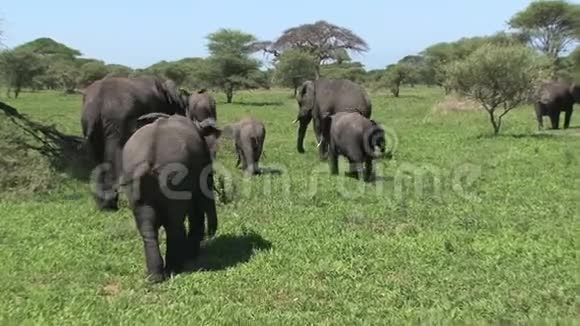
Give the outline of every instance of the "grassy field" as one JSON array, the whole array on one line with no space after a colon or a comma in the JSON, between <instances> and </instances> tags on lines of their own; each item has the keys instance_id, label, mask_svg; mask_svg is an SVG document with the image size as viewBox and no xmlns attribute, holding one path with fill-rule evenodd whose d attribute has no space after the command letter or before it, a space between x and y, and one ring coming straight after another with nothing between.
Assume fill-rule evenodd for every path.
<instances>
[{"instance_id":1,"label":"grassy field","mask_svg":"<svg viewBox=\"0 0 580 326\"><path fill-rule=\"evenodd\" d=\"M0 196L0 325L23 324L77 325L82 324L152 324L183 325L256 323L261 324L345 324L514 322L578 322L580 315L580 266L579 261L580 201L580 115L573 117L573 130L538 135L531 107L523 107L509 114L501 135L493 138L487 116L481 112L432 112L433 105L444 97L438 89L417 88L403 90L401 99L373 93L373 117L389 130L389 139L397 141L393 159L377 162L379 181L368 185L344 176L329 176L327 164L318 160L312 131L307 134L306 155L296 153L294 119L298 107L287 91L243 92L234 97L235 104L226 104L219 94L218 117L220 126L249 114L265 121L267 132L264 166L282 171L246 180L234 167L233 144L222 142L216 166L231 202L218 206L220 225L217 237L205 243L197 272L180 275L158 286L146 284L142 243L126 205L117 213L100 213L95 210L87 181L73 179L64 171L53 169L39 154L6 150L1 154L26 167ZM80 97L51 93L24 93L20 99L7 102L37 121L54 124L62 131L79 135ZM0 133L4 139L17 133L0 113Z\"/></svg>"}]
</instances>

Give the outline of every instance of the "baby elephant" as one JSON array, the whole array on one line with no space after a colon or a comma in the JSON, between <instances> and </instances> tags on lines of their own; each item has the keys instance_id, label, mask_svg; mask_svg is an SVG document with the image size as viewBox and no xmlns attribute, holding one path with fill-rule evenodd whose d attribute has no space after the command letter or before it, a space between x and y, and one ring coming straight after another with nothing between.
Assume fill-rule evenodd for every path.
<instances>
[{"instance_id":1,"label":"baby elephant","mask_svg":"<svg viewBox=\"0 0 580 326\"><path fill-rule=\"evenodd\" d=\"M161 282L169 273L178 273L182 271L186 262L197 256L204 236L205 226L204 214L207 218L209 236L213 236L217 229L217 220L216 207L213 194L213 181L212 162L206 138L211 135L219 137L221 132L211 119L201 122L195 122L183 116L154 113L139 118L140 122L149 122L135 132L127 142L122 152L123 182L135 219L137 227L143 239L148 277L153 282ZM167 235L167 245L165 267L159 250L158 230L163 225ZM186 235L185 222L186 214L189 222L189 231Z\"/></svg>"},{"instance_id":2,"label":"baby elephant","mask_svg":"<svg viewBox=\"0 0 580 326\"><path fill-rule=\"evenodd\" d=\"M258 165L263 149L266 133L265 127L263 123L253 118L244 118L238 122L227 126L224 129L224 133L226 133L233 137L237 156L237 161L236 166L239 167L241 162L241 167L248 175L255 175L261 173Z\"/></svg>"},{"instance_id":3,"label":"baby elephant","mask_svg":"<svg viewBox=\"0 0 580 326\"><path fill-rule=\"evenodd\" d=\"M334 175L338 174L338 156L342 155L346 157L350 163L351 167L351 173L355 169L359 177L363 162L364 164L364 181L372 181L373 173L372 161L383 156L385 152L385 140L384 131L376 122L365 117L357 112L341 112L325 118L326 128L324 135L329 141L329 160L330 172Z\"/></svg>"}]
</instances>

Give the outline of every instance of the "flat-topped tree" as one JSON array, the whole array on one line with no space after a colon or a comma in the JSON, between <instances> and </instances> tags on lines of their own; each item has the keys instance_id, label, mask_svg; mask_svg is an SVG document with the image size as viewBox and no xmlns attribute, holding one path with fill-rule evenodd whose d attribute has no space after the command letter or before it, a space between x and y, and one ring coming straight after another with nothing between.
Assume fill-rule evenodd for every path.
<instances>
[{"instance_id":1,"label":"flat-topped tree","mask_svg":"<svg viewBox=\"0 0 580 326\"><path fill-rule=\"evenodd\" d=\"M369 47L366 41L347 28L334 25L325 21L318 21L312 24L305 24L285 30L281 36L273 42L261 42L257 44L265 51L272 53L276 56L282 52L289 49L298 49L314 57L316 65L316 77L320 77L320 65L325 62L330 61L345 61L348 56L348 51L355 52L367 52Z\"/></svg>"},{"instance_id":2,"label":"flat-topped tree","mask_svg":"<svg viewBox=\"0 0 580 326\"><path fill-rule=\"evenodd\" d=\"M516 14L509 22L510 27L519 31L526 37L530 45L555 60L571 45L580 38L580 5L561 0L554 1L537 1L533 2L524 10Z\"/></svg>"}]
</instances>

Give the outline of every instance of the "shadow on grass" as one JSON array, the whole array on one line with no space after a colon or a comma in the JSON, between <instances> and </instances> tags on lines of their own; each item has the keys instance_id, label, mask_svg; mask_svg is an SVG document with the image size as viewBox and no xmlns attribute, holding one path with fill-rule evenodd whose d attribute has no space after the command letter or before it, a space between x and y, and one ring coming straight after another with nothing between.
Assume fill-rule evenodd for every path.
<instances>
[{"instance_id":1,"label":"shadow on grass","mask_svg":"<svg viewBox=\"0 0 580 326\"><path fill-rule=\"evenodd\" d=\"M401 94L397 97L393 96L389 96L390 99L408 99L419 100L423 100L426 98L423 96L417 95Z\"/></svg>"},{"instance_id":2,"label":"shadow on grass","mask_svg":"<svg viewBox=\"0 0 580 326\"><path fill-rule=\"evenodd\" d=\"M525 134L527 133L522 133L520 134L501 134L497 135L491 134L484 134L474 137L477 139L506 139L504 138L521 139L529 138L536 139L553 139L560 136L564 136L561 134L559 135L551 133L533 133Z\"/></svg>"},{"instance_id":3,"label":"shadow on grass","mask_svg":"<svg viewBox=\"0 0 580 326\"><path fill-rule=\"evenodd\" d=\"M272 249L272 243L255 232L245 232L241 235L228 234L219 236L213 239L207 240L202 246L200 257L188 268L187 272L206 271L217 271L226 269L244 263L248 262L257 251L262 251Z\"/></svg>"},{"instance_id":4,"label":"shadow on grass","mask_svg":"<svg viewBox=\"0 0 580 326\"><path fill-rule=\"evenodd\" d=\"M25 115L19 113L17 109L7 104L0 101L0 112L3 112L14 126L28 137L15 137L13 140L18 149L33 150L48 158L49 162L57 171L65 173L76 179L87 181L89 180L92 164L88 153L83 145L84 143L83 138L78 136L64 134L56 129L55 125L46 125L34 121Z\"/></svg>"},{"instance_id":5,"label":"shadow on grass","mask_svg":"<svg viewBox=\"0 0 580 326\"><path fill-rule=\"evenodd\" d=\"M390 176L386 176L374 175L368 180L364 180L363 175L359 175L358 172L354 172L346 171L348 172L344 172L344 176L348 178L354 179L369 184L374 184L384 182L389 182L394 180L394 178Z\"/></svg>"},{"instance_id":6,"label":"shadow on grass","mask_svg":"<svg viewBox=\"0 0 580 326\"><path fill-rule=\"evenodd\" d=\"M235 102L236 105L243 106L259 107L270 106L280 106L284 105L284 103L279 101L261 102L243 101L241 102Z\"/></svg>"},{"instance_id":7,"label":"shadow on grass","mask_svg":"<svg viewBox=\"0 0 580 326\"><path fill-rule=\"evenodd\" d=\"M273 168L267 167L260 167L259 172L258 170L258 175L271 175L278 176L283 174L283 171L280 169Z\"/></svg>"}]
</instances>

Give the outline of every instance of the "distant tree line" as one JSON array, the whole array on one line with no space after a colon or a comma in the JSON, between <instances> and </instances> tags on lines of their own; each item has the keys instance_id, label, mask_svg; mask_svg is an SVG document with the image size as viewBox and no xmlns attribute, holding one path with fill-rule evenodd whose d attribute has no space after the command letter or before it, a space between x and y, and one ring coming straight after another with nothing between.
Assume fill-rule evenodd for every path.
<instances>
[{"instance_id":1,"label":"distant tree line","mask_svg":"<svg viewBox=\"0 0 580 326\"><path fill-rule=\"evenodd\" d=\"M288 28L276 40L266 41L257 40L255 36L238 30L221 29L207 36L207 47L210 55L206 58L185 58L175 61L162 61L143 69L134 69L122 65L108 64L100 60L83 58L81 52L48 38L43 38L0 52L0 77L9 95L16 97L23 88L39 89L58 89L70 94L83 88L95 81L106 77L151 75L173 80L182 87L190 89L208 88L223 91L228 102L232 101L235 91L241 89L268 88L273 86L290 87L295 91L305 80L323 77L330 78L344 78L363 84L373 89L387 89L396 97L400 95L402 85L422 85L439 86L450 92L457 89L456 80L450 75L455 64L465 61L482 47L492 45L496 48L507 47L527 47L544 56L550 61L550 78L567 80L580 79L580 47L577 47L580 34L580 6L563 0L532 2L529 7L513 16L509 23L510 30L489 36L463 38L454 42L438 43L430 46L417 54L406 56L383 69L366 70L360 62L352 61L351 54L369 51L369 47L365 40L350 30L324 21ZM271 58L272 68L266 70L255 56L260 52ZM576 50L565 56L575 45Z\"/></svg>"}]
</instances>

